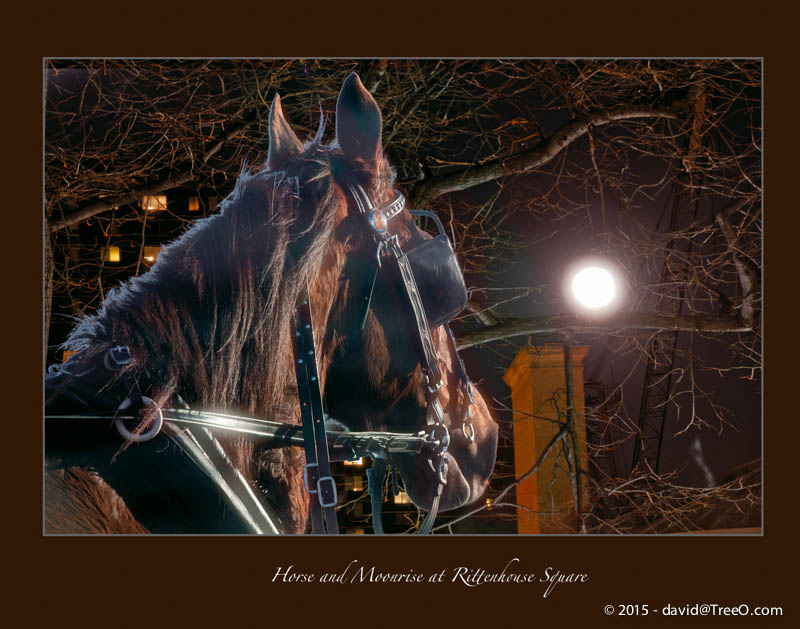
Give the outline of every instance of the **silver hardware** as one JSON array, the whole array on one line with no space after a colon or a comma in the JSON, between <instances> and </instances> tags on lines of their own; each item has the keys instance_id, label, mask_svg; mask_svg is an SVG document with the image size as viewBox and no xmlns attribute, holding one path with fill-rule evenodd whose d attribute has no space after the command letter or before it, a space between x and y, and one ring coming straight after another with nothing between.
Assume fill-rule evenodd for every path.
<instances>
[{"instance_id":1,"label":"silver hardware","mask_svg":"<svg viewBox=\"0 0 800 629\"><path fill-rule=\"evenodd\" d=\"M311 464L306 464L303 469L303 477L304 485L306 490L308 494L313 494L317 493L317 489L311 489L309 481L309 477L308 472L309 468L318 468L318 463L313 463ZM318 488L318 483L316 485Z\"/></svg>"},{"instance_id":2,"label":"silver hardware","mask_svg":"<svg viewBox=\"0 0 800 629\"><path fill-rule=\"evenodd\" d=\"M327 508L336 506L337 500L337 490L333 476L324 476L317 481L317 491L320 507ZM328 488L331 498L328 502L323 499L324 492L323 483L327 483L329 486Z\"/></svg>"},{"instance_id":3,"label":"silver hardware","mask_svg":"<svg viewBox=\"0 0 800 629\"><path fill-rule=\"evenodd\" d=\"M463 434L469 443L473 443L475 438L475 430L474 426L471 421L467 421L462 424L461 430Z\"/></svg>"},{"instance_id":4,"label":"silver hardware","mask_svg":"<svg viewBox=\"0 0 800 629\"><path fill-rule=\"evenodd\" d=\"M159 432L163 424L163 415L161 410L151 398L142 396L141 400L145 408L156 408L156 414L153 421L153 425L144 433L137 435L130 432L124 424L123 418L116 418L115 425L120 435L127 440L139 443L148 441L154 438ZM131 407L132 403L130 398L126 398L120 405L117 410L121 411L126 410Z\"/></svg>"}]
</instances>

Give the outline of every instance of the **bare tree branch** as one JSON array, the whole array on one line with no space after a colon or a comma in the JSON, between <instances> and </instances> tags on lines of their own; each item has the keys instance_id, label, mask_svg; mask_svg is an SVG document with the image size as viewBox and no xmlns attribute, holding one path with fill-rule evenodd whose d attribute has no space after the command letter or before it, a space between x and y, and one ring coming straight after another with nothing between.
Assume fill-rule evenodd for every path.
<instances>
[{"instance_id":1,"label":"bare tree branch","mask_svg":"<svg viewBox=\"0 0 800 629\"><path fill-rule=\"evenodd\" d=\"M467 309L476 316L481 323L486 326L498 325L502 320L498 317L490 310L483 307L478 303L471 299L467 304Z\"/></svg>"},{"instance_id":2,"label":"bare tree branch","mask_svg":"<svg viewBox=\"0 0 800 629\"><path fill-rule=\"evenodd\" d=\"M76 224L93 216L120 206L135 203L143 196L160 193L188 183L193 180L193 173L185 173L185 174L146 186L123 196L88 205L72 212L59 219L50 221L49 228L51 232Z\"/></svg>"},{"instance_id":3,"label":"bare tree branch","mask_svg":"<svg viewBox=\"0 0 800 629\"><path fill-rule=\"evenodd\" d=\"M741 318L752 326L754 317L753 300L753 293L757 281L758 273L749 262L737 253L737 238L729 219L730 215L743 207L750 199L745 198L730 205L716 212L715 220L726 240L732 253L742 289L743 299L741 309Z\"/></svg>"},{"instance_id":4,"label":"bare tree branch","mask_svg":"<svg viewBox=\"0 0 800 629\"><path fill-rule=\"evenodd\" d=\"M751 327L740 320L722 315L710 316L673 315L657 313L624 313L605 321L594 321L569 314L562 314L550 316L503 319L501 323L456 334L458 350L488 342L528 334L552 334L567 330L598 331L633 330L675 330L699 332L734 333L751 331Z\"/></svg>"},{"instance_id":5,"label":"bare tree branch","mask_svg":"<svg viewBox=\"0 0 800 629\"><path fill-rule=\"evenodd\" d=\"M108 199L79 208L58 219L49 221L50 231L55 231L78 223L103 212L111 210L117 207L137 202L141 197L160 193L186 184L194 180L196 174L190 171L143 187L123 196ZM232 127L226 134L208 147L201 162L204 164L221 149L225 143L243 134L252 122L240 122Z\"/></svg>"},{"instance_id":6,"label":"bare tree branch","mask_svg":"<svg viewBox=\"0 0 800 629\"><path fill-rule=\"evenodd\" d=\"M528 172L547 163L557 156L561 151L586 133L593 126L597 127L616 121L643 118L662 118L679 119L674 109L659 109L635 107L627 107L619 111L598 113L579 120L573 120L562 127L549 139L528 150L504 158L496 159L478 166L470 166L458 171L424 180L413 189L411 195L414 205L423 206L432 198L454 191L464 190L502 177Z\"/></svg>"}]
</instances>

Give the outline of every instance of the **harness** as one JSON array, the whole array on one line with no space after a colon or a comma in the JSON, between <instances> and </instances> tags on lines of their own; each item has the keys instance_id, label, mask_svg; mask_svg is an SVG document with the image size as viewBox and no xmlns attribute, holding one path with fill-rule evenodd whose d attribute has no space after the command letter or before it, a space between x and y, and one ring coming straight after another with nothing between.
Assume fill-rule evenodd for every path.
<instances>
[{"instance_id":1,"label":"harness","mask_svg":"<svg viewBox=\"0 0 800 629\"><path fill-rule=\"evenodd\" d=\"M476 434L471 419L472 389L448 322L466 307L466 287L454 253L440 220L433 212L409 210L412 215L429 217L436 225L440 233L404 253L395 234L390 233L390 221L404 209L405 199L399 192L393 201L379 208L350 173L342 173L342 179L360 215L364 217L377 246L374 266L370 271L360 328L364 328L379 270L383 264L395 265L414 316L426 391L426 428L418 433L354 432L327 429L317 369L317 353L308 287L304 289L296 309L294 346L296 378L302 425L209 412L181 408L161 409L140 391L133 374L133 360L127 346L109 348L100 365L93 365L80 372L71 371L75 355L62 366L51 366L45 381L48 387L62 386L64 377L70 379L63 395L72 402L72 408L101 409L100 413L55 413L44 416L49 422L60 422L113 419L116 431L127 440L139 444L120 455L134 460L176 452L188 457L224 503L224 510L232 532L279 534L278 515L260 498L230 461L211 430L222 430L262 439L268 448L304 446L306 459L302 477L308 493L312 533L338 534L336 514L337 490L330 468L331 461L355 460L368 455L374 463L367 473L375 534L382 534L381 509L385 476L394 455L423 454L435 476L437 485L431 507L418 533L430 534L447 480L451 436L445 424L440 397L442 374L433 341L432 330L444 324L456 358L455 370L467 402L460 430L464 438L472 442ZM124 423L142 408L152 414L151 426L141 434L132 433ZM113 374L121 381L123 402L116 407L110 403L114 396L105 389ZM116 408L112 416L101 411ZM394 493L398 492L394 470Z\"/></svg>"}]
</instances>

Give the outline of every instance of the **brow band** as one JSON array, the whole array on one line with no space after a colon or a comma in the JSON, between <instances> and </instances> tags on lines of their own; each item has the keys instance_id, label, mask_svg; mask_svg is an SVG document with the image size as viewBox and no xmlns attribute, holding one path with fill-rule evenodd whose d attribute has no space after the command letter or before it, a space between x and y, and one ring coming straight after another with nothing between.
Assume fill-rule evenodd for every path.
<instances>
[{"instance_id":1,"label":"brow band","mask_svg":"<svg viewBox=\"0 0 800 629\"><path fill-rule=\"evenodd\" d=\"M387 222L402 211L405 206L405 199L402 194L398 193L398 194L394 201L387 206L381 209L381 213L382 213Z\"/></svg>"}]
</instances>

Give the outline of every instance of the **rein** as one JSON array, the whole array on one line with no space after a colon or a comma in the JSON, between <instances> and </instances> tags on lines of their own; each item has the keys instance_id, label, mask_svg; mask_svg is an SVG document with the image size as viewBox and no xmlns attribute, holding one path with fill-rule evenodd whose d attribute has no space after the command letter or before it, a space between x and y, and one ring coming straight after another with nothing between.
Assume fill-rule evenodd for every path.
<instances>
[{"instance_id":1,"label":"rein","mask_svg":"<svg viewBox=\"0 0 800 629\"><path fill-rule=\"evenodd\" d=\"M232 433L266 439L264 446L268 449L305 445L300 425L226 414L171 408L160 410L164 421L178 426L197 426L210 429L217 429ZM327 430L326 435L331 461L351 461L366 456L376 459L388 459L395 454L418 454L435 449L436 445L424 432L414 434L382 432L349 432ZM140 419L132 414L83 413L79 414L46 414L46 420L102 420L118 422Z\"/></svg>"}]
</instances>

